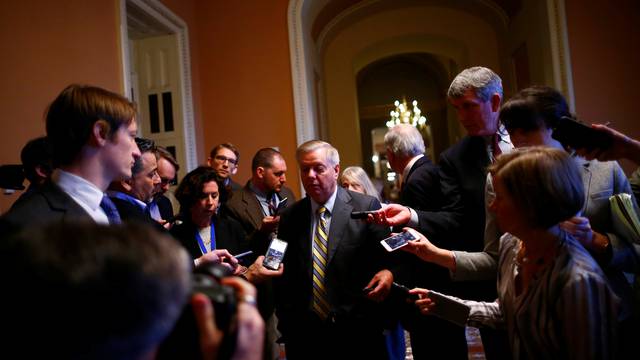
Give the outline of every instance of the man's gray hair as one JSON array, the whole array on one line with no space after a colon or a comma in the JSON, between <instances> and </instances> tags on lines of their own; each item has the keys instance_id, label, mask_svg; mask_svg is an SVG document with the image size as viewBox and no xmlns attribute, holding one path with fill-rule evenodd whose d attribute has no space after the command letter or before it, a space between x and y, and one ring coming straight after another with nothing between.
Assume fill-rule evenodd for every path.
<instances>
[{"instance_id":1,"label":"man's gray hair","mask_svg":"<svg viewBox=\"0 0 640 360\"><path fill-rule=\"evenodd\" d=\"M385 134L384 139L385 146L396 156L404 158L412 158L425 152L425 146L423 138L419 131L413 126L409 124L398 124L392 128Z\"/></svg>"},{"instance_id":2,"label":"man's gray hair","mask_svg":"<svg viewBox=\"0 0 640 360\"><path fill-rule=\"evenodd\" d=\"M503 95L503 91L501 78L493 71L485 67L476 66L478 67L467 68L457 75L450 86L447 94L450 99L455 99L464 96L465 92L470 89L474 90L476 97L485 102L489 100L493 94L498 93L502 99Z\"/></svg>"},{"instance_id":3,"label":"man's gray hair","mask_svg":"<svg viewBox=\"0 0 640 360\"><path fill-rule=\"evenodd\" d=\"M324 149L325 159L331 166L335 166L339 164L340 160L338 150L328 143L320 140L311 140L302 144L297 148L296 153L296 157L299 163L302 156L303 155L320 149Z\"/></svg>"}]
</instances>

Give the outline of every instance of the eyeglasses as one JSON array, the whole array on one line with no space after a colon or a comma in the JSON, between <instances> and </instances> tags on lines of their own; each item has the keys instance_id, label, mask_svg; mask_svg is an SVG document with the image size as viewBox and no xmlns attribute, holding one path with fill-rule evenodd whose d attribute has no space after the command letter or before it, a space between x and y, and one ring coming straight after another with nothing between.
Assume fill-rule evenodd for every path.
<instances>
[{"instance_id":1,"label":"eyeglasses","mask_svg":"<svg viewBox=\"0 0 640 360\"><path fill-rule=\"evenodd\" d=\"M222 155L217 155L214 157L215 161L216 161L220 163L228 162L233 165L237 165L237 160L232 158L228 158Z\"/></svg>"},{"instance_id":2,"label":"eyeglasses","mask_svg":"<svg viewBox=\"0 0 640 360\"><path fill-rule=\"evenodd\" d=\"M177 179L175 176L173 179L165 178L161 177L161 184L166 185L166 184L173 185L177 185Z\"/></svg>"}]
</instances>

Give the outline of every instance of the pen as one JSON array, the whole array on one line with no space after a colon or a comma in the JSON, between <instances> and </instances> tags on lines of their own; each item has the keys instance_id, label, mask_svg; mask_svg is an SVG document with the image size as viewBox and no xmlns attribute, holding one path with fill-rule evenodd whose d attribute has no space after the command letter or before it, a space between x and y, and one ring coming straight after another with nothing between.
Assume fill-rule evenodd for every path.
<instances>
[{"instance_id":1,"label":"pen","mask_svg":"<svg viewBox=\"0 0 640 360\"><path fill-rule=\"evenodd\" d=\"M233 255L234 258L238 259L244 257L248 255L251 255L253 253L250 249L250 251L248 251L241 253L237 255Z\"/></svg>"}]
</instances>

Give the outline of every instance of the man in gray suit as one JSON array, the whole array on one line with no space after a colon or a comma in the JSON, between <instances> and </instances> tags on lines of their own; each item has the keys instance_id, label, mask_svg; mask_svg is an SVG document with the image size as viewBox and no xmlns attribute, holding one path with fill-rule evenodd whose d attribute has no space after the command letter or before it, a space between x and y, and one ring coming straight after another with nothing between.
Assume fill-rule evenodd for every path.
<instances>
[{"instance_id":1,"label":"man in gray suit","mask_svg":"<svg viewBox=\"0 0 640 360\"><path fill-rule=\"evenodd\" d=\"M234 191L228 202L223 205L222 213L231 217L241 223L249 238L249 242L255 256L265 254L271 240L274 236L280 219L279 210L285 208L295 202L295 196L291 190L285 186L287 166L285 161L279 151L272 148L264 148L257 151L252 160L252 177L242 189ZM253 279L250 275L262 276L253 268L245 276L258 287L258 299L259 309L265 321L267 334L266 338L265 351L269 358L276 358L278 349L274 344L279 336L276 329L277 321L273 315L274 309L274 297L271 279Z\"/></svg>"},{"instance_id":2,"label":"man in gray suit","mask_svg":"<svg viewBox=\"0 0 640 360\"><path fill-rule=\"evenodd\" d=\"M47 137L52 149L54 166L57 167L52 176L52 181L30 194L6 214L5 220L18 226L37 225L60 221L92 221L105 224L119 221L119 214L104 192L113 180L131 177L131 168L140 154L134 139L137 133L136 112L132 103L122 96L97 87L77 85L70 85L62 91L49 107L46 118Z\"/></svg>"},{"instance_id":3,"label":"man in gray suit","mask_svg":"<svg viewBox=\"0 0 640 360\"><path fill-rule=\"evenodd\" d=\"M286 209L280 220L278 237L289 244L284 259L284 275L276 281L276 312L289 359L367 358L372 359L388 359L383 333L384 311L379 302L385 299L389 293L394 276L389 269L389 256L379 242L389 234L389 228L350 218L351 212L380 209L380 203L373 197L349 191L337 186L337 179L340 168L338 151L326 142L315 140L301 144L297 151L297 158L304 188L308 196Z\"/></svg>"}]
</instances>

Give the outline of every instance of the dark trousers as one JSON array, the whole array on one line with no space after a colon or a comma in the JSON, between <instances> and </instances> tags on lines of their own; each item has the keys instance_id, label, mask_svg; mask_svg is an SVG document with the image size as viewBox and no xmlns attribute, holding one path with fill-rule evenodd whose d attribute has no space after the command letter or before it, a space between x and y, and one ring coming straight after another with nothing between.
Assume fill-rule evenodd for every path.
<instances>
[{"instance_id":1,"label":"dark trousers","mask_svg":"<svg viewBox=\"0 0 640 360\"><path fill-rule=\"evenodd\" d=\"M297 321L297 325L289 328L289 333L284 334L286 356L288 360L339 359L377 359L384 360L389 359L385 343L385 339L381 328L350 319L340 319L324 321L320 320L314 313L310 312L307 316L300 317L306 321Z\"/></svg>"},{"instance_id":2,"label":"dark trousers","mask_svg":"<svg viewBox=\"0 0 640 360\"><path fill-rule=\"evenodd\" d=\"M409 327L411 346L414 359L418 360L425 359L436 359L467 360L468 356L465 329L448 321L432 316L419 315L411 321Z\"/></svg>"}]
</instances>

